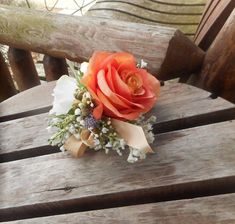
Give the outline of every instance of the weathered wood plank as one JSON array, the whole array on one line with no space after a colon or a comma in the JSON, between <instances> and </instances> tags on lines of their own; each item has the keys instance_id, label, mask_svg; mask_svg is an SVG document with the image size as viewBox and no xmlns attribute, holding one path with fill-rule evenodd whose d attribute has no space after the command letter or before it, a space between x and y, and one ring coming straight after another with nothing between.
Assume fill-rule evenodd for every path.
<instances>
[{"instance_id":1,"label":"weathered wood plank","mask_svg":"<svg viewBox=\"0 0 235 224\"><path fill-rule=\"evenodd\" d=\"M235 63L234 65L235 57L235 8L217 36L213 43L208 50L201 70L199 74L195 76L195 80L192 81L194 84L212 92L219 96L220 96L235 103L235 93L234 89L235 85Z\"/></svg>"},{"instance_id":2,"label":"weathered wood plank","mask_svg":"<svg viewBox=\"0 0 235 224\"><path fill-rule=\"evenodd\" d=\"M0 51L0 102L7 99L8 98L16 94L17 92L17 91L14 85L13 80L11 76L10 72L3 56Z\"/></svg>"},{"instance_id":3,"label":"weathered wood plank","mask_svg":"<svg viewBox=\"0 0 235 224\"><path fill-rule=\"evenodd\" d=\"M158 135L154 147L156 153L149 156L147 160L131 165L122 158L114 154L108 156L101 152L95 152L90 151L83 157L78 160L64 155L60 153L0 164L0 188L2 189L0 201L0 216L2 220L26 217L57 214L67 212L99 208L105 208L120 205L126 205L144 202L150 202L175 198L181 198L230 192L234 192L235 180L235 155L234 151L235 135L235 121L230 121L216 124L162 134Z\"/></svg>"},{"instance_id":4,"label":"weathered wood plank","mask_svg":"<svg viewBox=\"0 0 235 224\"><path fill-rule=\"evenodd\" d=\"M26 90L40 84L40 80L32 57L31 52L23 50L10 47L8 53L8 55L9 63L19 90L22 91Z\"/></svg>"},{"instance_id":5,"label":"weathered wood plank","mask_svg":"<svg viewBox=\"0 0 235 224\"><path fill-rule=\"evenodd\" d=\"M39 115L28 117L6 122L0 124L0 162L9 161L30 157L39 156L46 154L49 154L60 151L57 147L53 147L48 145L49 134L47 130L46 131L48 117L48 113L44 113Z\"/></svg>"},{"instance_id":6,"label":"weathered wood plank","mask_svg":"<svg viewBox=\"0 0 235 224\"><path fill-rule=\"evenodd\" d=\"M235 1L233 0L222 1L220 0L211 0L210 2L209 0L207 6L197 30L196 34L194 38L195 43L199 46L204 50L207 50L214 40L226 21L229 16L234 8L235 8Z\"/></svg>"},{"instance_id":7,"label":"weathered wood plank","mask_svg":"<svg viewBox=\"0 0 235 224\"><path fill-rule=\"evenodd\" d=\"M166 5L171 5L180 6L178 5L185 6L190 6L188 7L195 6L202 6L206 3L205 2L204 0L191 0L190 2L187 0L150 0L152 1L160 3Z\"/></svg>"},{"instance_id":8,"label":"weathered wood plank","mask_svg":"<svg viewBox=\"0 0 235 224\"><path fill-rule=\"evenodd\" d=\"M219 224L223 223L230 224L235 224L235 194L225 194L227 195L222 195L210 197L206 197L194 199L166 202L154 203L116 208L69 214L46 217L42 217L33 219L20 220L6 223L4 224L28 224L32 223L37 224L47 224L68 223L72 224L85 223L107 224L114 223L126 224L131 223L146 224L199 224L209 224L207 223Z\"/></svg>"},{"instance_id":9,"label":"weathered wood plank","mask_svg":"<svg viewBox=\"0 0 235 224\"><path fill-rule=\"evenodd\" d=\"M183 117L182 113L188 116L187 113L190 113L189 117L201 114L205 114L218 111L216 112L222 116L219 111L223 111L229 119L234 118L227 113L233 113L235 105L233 104L218 97L218 98L212 100L210 97L210 93L189 85L178 83L169 83L162 87L161 88L161 95L156 107L153 110L156 114L161 122L166 121L173 120L177 118ZM55 82L50 82L34 88L23 92L14 97L9 99L5 101L0 104L0 121L10 120L10 119L22 117L45 112L49 111L52 105L53 99L52 95L52 91L55 85ZM176 116L168 114L167 111L170 112L173 108L181 111L180 113L176 113L175 112ZM163 109L165 108L165 113L157 113ZM173 106L173 103L179 103L182 105L178 105ZM158 108L163 108L159 110Z\"/></svg>"},{"instance_id":10,"label":"weathered wood plank","mask_svg":"<svg viewBox=\"0 0 235 224\"><path fill-rule=\"evenodd\" d=\"M58 58L47 55L44 55L43 60L43 65L47 81L51 81L59 79L62 75L68 75L68 70L66 62L67 61L63 58Z\"/></svg>"},{"instance_id":11,"label":"weathered wood plank","mask_svg":"<svg viewBox=\"0 0 235 224\"><path fill-rule=\"evenodd\" d=\"M173 3L154 1L137 0L109 1L105 1L101 0L96 2L88 11L85 15L89 16L93 16L103 18L117 19L122 21L126 21L140 23L158 25L163 25L176 28L181 30L185 34L190 36L194 35L202 13L203 12L204 4L205 0L200 2L201 4L196 5L191 4L185 5L180 1L176 1L172 4Z\"/></svg>"},{"instance_id":12,"label":"weathered wood plank","mask_svg":"<svg viewBox=\"0 0 235 224\"><path fill-rule=\"evenodd\" d=\"M0 6L0 42L11 46L42 53L57 57L66 58L80 62L89 59L95 50L122 51L132 52L138 59L143 58L148 64L149 71L162 79L169 79L173 76L186 73L189 73L198 69L203 61L204 52L199 48L179 31L175 29L144 24L140 24L114 20L88 17L77 17L54 14L24 9L16 9L5 6ZM162 64L168 64L173 72L173 74L161 69ZM179 59L178 63L172 63L172 54ZM181 51L175 51L173 46L178 46L180 43ZM170 42L173 47L168 48Z\"/></svg>"},{"instance_id":13,"label":"weathered wood plank","mask_svg":"<svg viewBox=\"0 0 235 224\"><path fill-rule=\"evenodd\" d=\"M162 89L162 95L157 104L150 113L157 115L157 121L155 127L155 132L159 133L179 129L216 122L235 118L235 105L220 98L215 99L211 99L208 92L183 84L177 83L163 86ZM28 157L42 154L55 152L55 150L50 150L48 146L48 141L49 135L46 130L47 125L48 113L27 117L6 122L0 123L0 129L5 131L0 133L0 161L6 161ZM51 100L51 102L47 101L45 97L38 98L42 101L45 101L45 107L51 104L52 100L51 97L50 88L46 88L44 92L48 91L48 96ZM37 102L39 106L41 102Z\"/></svg>"},{"instance_id":14,"label":"weathered wood plank","mask_svg":"<svg viewBox=\"0 0 235 224\"><path fill-rule=\"evenodd\" d=\"M54 82L50 82L45 84L44 84L25 91L18 94L15 97L7 99L0 104L0 121L3 121L31 115L39 113L48 112L51 107L53 100L52 93L53 87L54 89L55 84Z\"/></svg>"}]
</instances>

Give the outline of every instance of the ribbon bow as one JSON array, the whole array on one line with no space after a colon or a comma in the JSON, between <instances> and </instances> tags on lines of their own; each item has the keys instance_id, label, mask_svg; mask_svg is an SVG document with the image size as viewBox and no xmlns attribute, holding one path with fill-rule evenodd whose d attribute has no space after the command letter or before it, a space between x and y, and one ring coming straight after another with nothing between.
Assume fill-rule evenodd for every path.
<instances>
[{"instance_id":1,"label":"ribbon bow","mask_svg":"<svg viewBox=\"0 0 235 224\"><path fill-rule=\"evenodd\" d=\"M138 149L143 152L148 153L153 153L153 151L149 145L146 138L143 130L142 127L122 121L115 119L111 119L112 124L119 136L124 139L127 145L134 148ZM89 147L91 148L94 147L94 140L92 135L90 131L86 129L85 129L81 132L80 139L79 141L73 134L67 140L64 145L65 149L69 151L75 157L80 157L84 154L86 149Z\"/></svg>"}]
</instances>

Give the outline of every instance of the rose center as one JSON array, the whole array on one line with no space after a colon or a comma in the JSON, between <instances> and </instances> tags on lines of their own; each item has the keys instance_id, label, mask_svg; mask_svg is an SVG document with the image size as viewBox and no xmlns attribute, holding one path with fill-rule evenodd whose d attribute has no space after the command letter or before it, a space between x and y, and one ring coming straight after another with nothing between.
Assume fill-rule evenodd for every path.
<instances>
[{"instance_id":1,"label":"rose center","mask_svg":"<svg viewBox=\"0 0 235 224\"><path fill-rule=\"evenodd\" d=\"M126 81L127 85L134 91L140 88L142 85L141 81L137 76L133 75L129 77L128 77Z\"/></svg>"},{"instance_id":2,"label":"rose center","mask_svg":"<svg viewBox=\"0 0 235 224\"><path fill-rule=\"evenodd\" d=\"M138 95L142 93L143 91L142 85L143 85L142 79L138 73L132 72L128 72L124 71L121 76L123 80L128 86L133 94L136 95L136 94Z\"/></svg>"}]
</instances>

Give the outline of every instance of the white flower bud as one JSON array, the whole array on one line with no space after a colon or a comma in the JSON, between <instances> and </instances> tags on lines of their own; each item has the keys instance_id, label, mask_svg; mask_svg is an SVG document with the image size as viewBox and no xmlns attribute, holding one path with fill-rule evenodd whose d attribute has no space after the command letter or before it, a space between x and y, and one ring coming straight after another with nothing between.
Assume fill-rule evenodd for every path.
<instances>
[{"instance_id":1,"label":"white flower bud","mask_svg":"<svg viewBox=\"0 0 235 224\"><path fill-rule=\"evenodd\" d=\"M146 68L147 67L147 63L142 59L141 58L140 67L141 68Z\"/></svg>"},{"instance_id":2,"label":"white flower bud","mask_svg":"<svg viewBox=\"0 0 235 224\"><path fill-rule=\"evenodd\" d=\"M109 141L105 146L106 147L112 147L112 145Z\"/></svg>"},{"instance_id":3,"label":"white flower bud","mask_svg":"<svg viewBox=\"0 0 235 224\"><path fill-rule=\"evenodd\" d=\"M84 126L85 125L85 121L83 120L81 120L80 123L80 125Z\"/></svg>"},{"instance_id":4,"label":"white flower bud","mask_svg":"<svg viewBox=\"0 0 235 224\"><path fill-rule=\"evenodd\" d=\"M89 63L87 62L83 62L80 66L80 71L85 74L87 71Z\"/></svg>"},{"instance_id":5,"label":"white flower bud","mask_svg":"<svg viewBox=\"0 0 235 224\"><path fill-rule=\"evenodd\" d=\"M103 127L101 131L106 134L107 132L108 134L108 129L105 127Z\"/></svg>"},{"instance_id":6,"label":"white flower bud","mask_svg":"<svg viewBox=\"0 0 235 224\"><path fill-rule=\"evenodd\" d=\"M78 108L77 108L74 113L76 115L80 115L81 114L81 110Z\"/></svg>"}]
</instances>

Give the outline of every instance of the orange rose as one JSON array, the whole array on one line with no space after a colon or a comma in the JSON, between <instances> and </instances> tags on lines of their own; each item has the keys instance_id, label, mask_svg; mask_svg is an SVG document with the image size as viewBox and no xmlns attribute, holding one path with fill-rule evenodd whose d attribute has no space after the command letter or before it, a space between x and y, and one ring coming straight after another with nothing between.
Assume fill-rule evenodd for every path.
<instances>
[{"instance_id":1,"label":"orange rose","mask_svg":"<svg viewBox=\"0 0 235 224\"><path fill-rule=\"evenodd\" d=\"M100 119L102 115L123 120L132 120L138 118L141 114L150 110L155 103L159 95L160 89L160 85L159 81L145 70L140 68L137 68L135 59L132 54L121 52L117 53L101 52L95 52L89 61L89 65L87 71L80 82L85 85L95 100L96 106L93 111L93 114L96 119Z\"/></svg>"}]
</instances>

